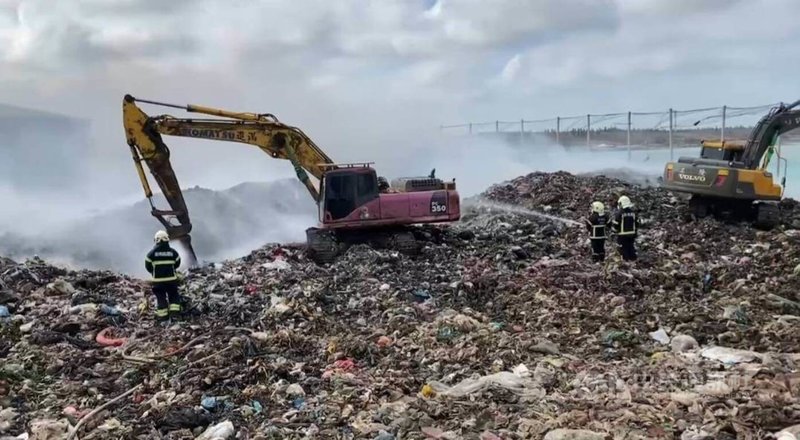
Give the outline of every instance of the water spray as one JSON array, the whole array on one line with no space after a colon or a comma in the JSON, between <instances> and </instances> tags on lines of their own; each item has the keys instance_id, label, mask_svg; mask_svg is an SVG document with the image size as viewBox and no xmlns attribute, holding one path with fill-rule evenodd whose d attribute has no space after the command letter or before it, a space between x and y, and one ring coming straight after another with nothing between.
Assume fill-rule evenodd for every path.
<instances>
[{"instance_id":1,"label":"water spray","mask_svg":"<svg viewBox=\"0 0 800 440\"><path fill-rule=\"evenodd\" d=\"M571 226L581 226L580 222L567 218L544 213L514 205L490 201L484 199L480 199L472 203L472 207L481 208L492 209L525 216L541 218L562 223Z\"/></svg>"}]
</instances>

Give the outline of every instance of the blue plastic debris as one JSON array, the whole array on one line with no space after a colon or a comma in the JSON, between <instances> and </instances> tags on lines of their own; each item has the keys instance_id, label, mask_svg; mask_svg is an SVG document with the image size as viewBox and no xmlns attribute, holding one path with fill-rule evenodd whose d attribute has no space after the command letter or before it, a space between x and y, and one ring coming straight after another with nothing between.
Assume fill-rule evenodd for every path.
<instances>
[{"instance_id":1,"label":"blue plastic debris","mask_svg":"<svg viewBox=\"0 0 800 440\"><path fill-rule=\"evenodd\" d=\"M11 315L8 308L4 305L0 305L0 318L6 318L11 316Z\"/></svg>"},{"instance_id":2,"label":"blue plastic debris","mask_svg":"<svg viewBox=\"0 0 800 440\"><path fill-rule=\"evenodd\" d=\"M392 434L382 429L374 439L375 440L394 440L395 436Z\"/></svg>"},{"instance_id":3,"label":"blue plastic debris","mask_svg":"<svg viewBox=\"0 0 800 440\"><path fill-rule=\"evenodd\" d=\"M418 302L423 302L429 300L431 297L430 293L427 290L423 289L418 289L413 292L414 300Z\"/></svg>"},{"instance_id":4,"label":"blue plastic debris","mask_svg":"<svg viewBox=\"0 0 800 440\"><path fill-rule=\"evenodd\" d=\"M121 313L116 307L110 306L106 304L101 304L100 309L101 312L107 315L112 316L117 316L121 314Z\"/></svg>"},{"instance_id":5,"label":"blue plastic debris","mask_svg":"<svg viewBox=\"0 0 800 440\"><path fill-rule=\"evenodd\" d=\"M713 279L711 275L709 274L705 274L703 278L703 291L707 293L711 290L712 282L713 284Z\"/></svg>"},{"instance_id":6,"label":"blue plastic debris","mask_svg":"<svg viewBox=\"0 0 800 440\"><path fill-rule=\"evenodd\" d=\"M201 401L201 406L205 409L210 411L214 410L217 406L218 402L216 397L204 397Z\"/></svg>"}]
</instances>

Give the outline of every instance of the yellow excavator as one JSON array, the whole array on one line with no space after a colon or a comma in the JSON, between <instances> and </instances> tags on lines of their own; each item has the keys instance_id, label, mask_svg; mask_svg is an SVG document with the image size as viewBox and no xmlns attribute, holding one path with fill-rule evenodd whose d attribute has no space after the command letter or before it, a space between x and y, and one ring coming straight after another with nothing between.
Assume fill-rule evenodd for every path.
<instances>
[{"instance_id":1,"label":"yellow excavator","mask_svg":"<svg viewBox=\"0 0 800 440\"><path fill-rule=\"evenodd\" d=\"M800 127L800 100L789 105L779 104L762 117L751 132L747 140L727 140L701 141L700 157L680 157L677 162L668 162L665 166L662 186L668 190L690 194L690 210L695 217L702 218L712 214L716 216L730 215L752 221L759 229L771 229L779 223L780 213L778 203L782 198L786 179L779 185L773 179L773 174L767 170L778 138L782 134Z\"/></svg>"},{"instance_id":2,"label":"yellow excavator","mask_svg":"<svg viewBox=\"0 0 800 440\"><path fill-rule=\"evenodd\" d=\"M445 182L435 177L435 170L429 176L401 178L393 181L391 187L385 178L379 177L369 163L337 164L328 156L300 129L282 123L274 115L227 111L198 105L183 106L135 98L126 94L123 100L123 121L126 138L140 180L151 207L151 213L165 228L171 239L180 242L188 254L187 261L192 268L198 263L191 241L191 221L179 183L170 163L170 152L161 135L241 143L255 146L274 158L290 160L298 177L319 207L319 224L306 230L308 251L314 261L327 264L353 243L366 243L395 249L407 254L414 254L420 250L412 229L412 225L454 222L460 218L460 199L454 182ZM202 119L177 118L169 115L149 116L138 106L139 102L218 117ZM143 163L149 168L171 209L163 210L154 207L152 191L144 170ZM319 181L317 187L309 174Z\"/></svg>"}]
</instances>

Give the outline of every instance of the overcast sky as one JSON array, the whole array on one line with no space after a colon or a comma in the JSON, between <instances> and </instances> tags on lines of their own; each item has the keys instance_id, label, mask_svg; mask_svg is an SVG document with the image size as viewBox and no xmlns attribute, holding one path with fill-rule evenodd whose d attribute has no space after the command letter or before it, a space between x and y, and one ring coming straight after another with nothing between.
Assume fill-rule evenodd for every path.
<instances>
[{"instance_id":1,"label":"overcast sky","mask_svg":"<svg viewBox=\"0 0 800 440\"><path fill-rule=\"evenodd\" d=\"M0 102L48 109L93 119L96 153L92 161L119 170L120 187L136 184L121 128L121 101L124 93L168 102L201 104L243 111L269 112L309 133L335 160L377 160L396 173L423 149L429 133L441 124L480 120L532 118L616 111L703 107L724 104L742 106L800 99L800 26L800 0L299 0L0 0ZM172 149L183 183L217 185L272 174L290 176L291 168L242 146L167 140L181 147ZM415 168L407 173L429 171Z\"/></svg>"}]
</instances>

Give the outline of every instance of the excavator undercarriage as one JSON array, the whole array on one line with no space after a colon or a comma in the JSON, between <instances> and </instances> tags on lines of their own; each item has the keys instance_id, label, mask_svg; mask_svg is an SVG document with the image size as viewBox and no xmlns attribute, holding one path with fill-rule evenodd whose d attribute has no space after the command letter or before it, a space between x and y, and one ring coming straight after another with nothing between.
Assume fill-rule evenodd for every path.
<instances>
[{"instance_id":1,"label":"excavator undercarriage","mask_svg":"<svg viewBox=\"0 0 800 440\"><path fill-rule=\"evenodd\" d=\"M780 223L781 215L780 208L777 202L764 200L758 201L713 197L704 196L694 194L689 200L689 213L696 218L700 219L712 216L720 220L745 221L753 224L755 228L767 230L772 229Z\"/></svg>"},{"instance_id":2,"label":"excavator undercarriage","mask_svg":"<svg viewBox=\"0 0 800 440\"><path fill-rule=\"evenodd\" d=\"M415 236L413 227L396 227L371 230L341 230L318 228L310 228L306 230L307 243L309 255L318 263L329 263L334 261L350 247L359 244L365 244L373 248L393 250L409 256L418 255L421 249L421 243Z\"/></svg>"}]
</instances>

